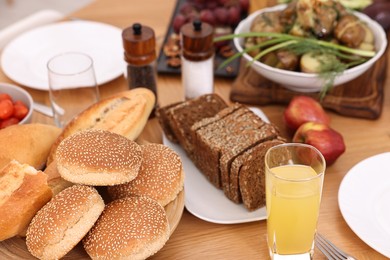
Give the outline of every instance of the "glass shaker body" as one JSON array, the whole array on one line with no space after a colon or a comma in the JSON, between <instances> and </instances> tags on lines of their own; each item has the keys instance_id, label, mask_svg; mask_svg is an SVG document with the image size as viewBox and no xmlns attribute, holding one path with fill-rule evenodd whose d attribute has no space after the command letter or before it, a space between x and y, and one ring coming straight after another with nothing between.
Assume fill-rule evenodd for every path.
<instances>
[{"instance_id":1,"label":"glass shaker body","mask_svg":"<svg viewBox=\"0 0 390 260\"><path fill-rule=\"evenodd\" d=\"M151 64L143 65L127 64L126 71L126 75L129 88L130 89L141 87L147 88L153 91L156 96L157 96L157 78L156 63L154 60Z\"/></svg>"},{"instance_id":2,"label":"glass shaker body","mask_svg":"<svg viewBox=\"0 0 390 260\"><path fill-rule=\"evenodd\" d=\"M204 94L213 93L214 89L214 77L213 73L214 69L214 54L211 57L205 60L199 61L195 61L189 60L182 56L182 84L184 88L185 99L190 99L195 98Z\"/></svg>"},{"instance_id":3,"label":"glass shaker body","mask_svg":"<svg viewBox=\"0 0 390 260\"><path fill-rule=\"evenodd\" d=\"M181 57L182 63L182 82L184 89L184 93L185 99L191 99L206 94L213 93L214 89L214 53L213 36L214 30L212 26L206 23L197 20L193 22L183 25L181 29L181 35L182 53Z\"/></svg>"},{"instance_id":4,"label":"glass shaker body","mask_svg":"<svg viewBox=\"0 0 390 260\"><path fill-rule=\"evenodd\" d=\"M126 68L125 75L127 79L129 88L130 89L141 87L150 89L155 94L156 100L156 106L157 104L157 79L156 60L155 39L155 35L153 29L147 26L144 26L138 23L136 23L129 27L123 30L122 35L123 44L125 52L124 53L124 58L127 63Z\"/></svg>"}]
</instances>

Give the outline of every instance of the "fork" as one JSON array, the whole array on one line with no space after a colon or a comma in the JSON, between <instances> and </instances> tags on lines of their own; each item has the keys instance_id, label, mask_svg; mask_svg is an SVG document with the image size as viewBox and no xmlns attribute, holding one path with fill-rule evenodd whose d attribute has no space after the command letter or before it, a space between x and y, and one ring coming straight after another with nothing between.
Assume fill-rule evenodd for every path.
<instances>
[{"instance_id":1,"label":"fork","mask_svg":"<svg viewBox=\"0 0 390 260\"><path fill-rule=\"evenodd\" d=\"M316 243L315 244L326 257L330 260L356 260L355 258L338 248L331 242L327 239L318 233L317 232L315 239Z\"/></svg>"}]
</instances>

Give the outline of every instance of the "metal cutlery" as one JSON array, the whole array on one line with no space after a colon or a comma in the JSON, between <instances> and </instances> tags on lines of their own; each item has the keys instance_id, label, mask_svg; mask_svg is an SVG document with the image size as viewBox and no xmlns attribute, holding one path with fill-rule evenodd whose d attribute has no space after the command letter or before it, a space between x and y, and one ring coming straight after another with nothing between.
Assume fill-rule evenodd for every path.
<instances>
[{"instance_id":1,"label":"metal cutlery","mask_svg":"<svg viewBox=\"0 0 390 260\"><path fill-rule=\"evenodd\" d=\"M343 251L337 247L331 242L327 239L318 233L317 232L315 239L315 244L326 257L330 260L356 260L355 258L348 254Z\"/></svg>"}]
</instances>

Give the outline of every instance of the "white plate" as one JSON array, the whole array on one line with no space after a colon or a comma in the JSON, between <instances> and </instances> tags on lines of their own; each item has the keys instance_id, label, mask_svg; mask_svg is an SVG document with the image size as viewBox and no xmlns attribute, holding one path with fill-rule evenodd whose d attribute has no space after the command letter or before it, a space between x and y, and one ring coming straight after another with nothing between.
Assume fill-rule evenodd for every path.
<instances>
[{"instance_id":1,"label":"white plate","mask_svg":"<svg viewBox=\"0 0 390 260\"><path fill-rule=\"evenodd\" d=\"M125 67L125 63L123 59L123 51L121 34L122 30L116 27L106 24L96 22L79 20L77 21L69 21L51 24L36 28L26 32L14 39L4 48L1 59L1 65L4 72L9 78L22 85L33 88L43 90L48 90L47 61L52 57L60 53L67 52L82 52L88 54L93 58L95 71L98 84L103 84L123 74Z\"/></svg>"},{"instance_id":2,"label":"white plate","mask_svg":"<svg viewBox=\"0 0 390 260\"><path fill-rule=\"evenodd\" d=\"M237 204L231 201L225 196L223 191L218 189L210 183L202 173L198 169L187 156L184 150L177 144L170 142L163 134L163 143L177 152L182 160L185 176L185 208L195 216L206 221L221 224L232 224L250 222L266 219L266 210L264 206L256 211L250 212L241 204ZM269 122L268 120L261 110L256 108L251 108L255 113L261 117L264 121Z\"/></svg>"},{"instance_id":3,"label":"white plate","mask_svg":"<svg viewBox=\"0 0 390 260\"><path fill-rule=\"evenodd\" d=\"M338 195L339 205L342 214L347 223L356 234L366 243L374 249L387 257L390 257L390 152L388 152L370 157L362 161L353 167L347 174L342 181L340 186Z\"/></svg>"}]
</instances>

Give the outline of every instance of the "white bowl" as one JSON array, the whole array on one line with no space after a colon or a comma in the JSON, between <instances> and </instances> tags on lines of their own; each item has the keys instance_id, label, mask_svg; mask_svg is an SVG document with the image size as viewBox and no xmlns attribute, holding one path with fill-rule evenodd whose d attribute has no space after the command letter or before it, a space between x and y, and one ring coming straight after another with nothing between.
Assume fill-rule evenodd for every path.
<instances>
[{"instance_id":1,"label":"white bowl","mask_svg":"<svg viewBox=\"0 0 390 260\"><path fill-rule=\"evenodd\" d=\"M258 61L254 61L251 66L255 71L266 78L294 91L303 92L320 92L324 84L324 79L320 78L318 74L314 74L299 72L285 70L272 67ZM374 57L359 65L346 70L335 78L334 86L340 85L354 79L362 74L370 68L382 55L385 51L387 44L387 39L386 34L382 27L375 21L371 19L363 13L355 12L353 13L367 24L374 34L375 40L375 45L376 53ZM253 13L239 23L234 32L236 34L247 32L249 32L253 20L261 13L282 10L287 6L283 4L259 10ZM244 38L238 37L233 40L235 46L240 53L243 49ZM243 56L247 62L251 62L254 59L250 55L245 53Z\"/></svg>"},{"instance_id":2,"label":"white bowl","mask_svg":"<svg viewBox=\"0 0 390 260\"><path fill-rule=\"evenodd\" d=\"M26 124L31 122L32 115L33 111L33 100L31 96L27 91L20 87L11 84L5 83L0 83L0 93L6 93L10 95L14 101L20 100L26 105L29 110L27 114L19 123L20 124Z\"/></svg>"}]
</instances>

